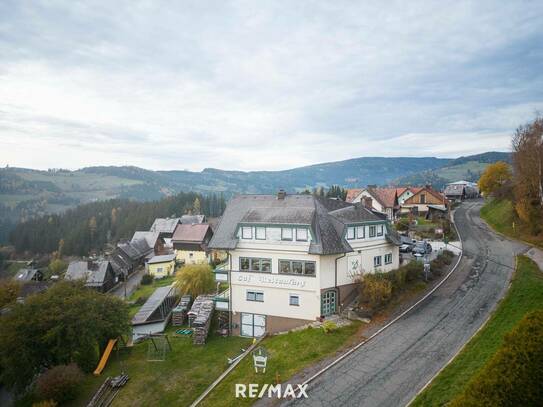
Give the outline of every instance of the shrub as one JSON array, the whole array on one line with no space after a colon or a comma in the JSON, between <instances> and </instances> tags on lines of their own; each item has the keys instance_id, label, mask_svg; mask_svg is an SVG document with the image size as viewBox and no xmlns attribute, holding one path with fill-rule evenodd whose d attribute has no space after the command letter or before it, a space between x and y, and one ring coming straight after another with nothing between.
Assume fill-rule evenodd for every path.
<instances>
[{"instance_id":1,"label":"shrub","mask_svg":"<svg viewBox=\"0 0 543 407\"><path fill-rule=\"evenodd\" d=\"M195 299L198 295L208 293L215 288L215 280L210 266L206 264L196 264L194 265L187 265L182 268L180 272L178 272L176 278L178 286L182 294L191 294Z\"/></svg>"},{"instance_id":2,"label":"shrub","mask_svg":"<svg viewBox=\"0 0 543 407\"><path fill-rule=\"evenodd\" d=\"M366 274L361 278L360 287L361 301L371 308L373 309L377 309L385 305L390 300L392 292L392 283L388 280L384 274L377 273L375 274Z\"/></svg>"},{"instance_id":3,"label":"shrub","mask_svg":"<svg viewBox=\"0 0 543 407\"><path fill-rule=\"evenodd\" d=\"M543 310L538 310L527 314L505 338L504 342L498 351L469 383L463 393L453 400L450 405L455 407L464 406L533 406L540 405L543 398L543 347Z\"/></svg>"},{"instance_id":4,"label":"shrub","mask_svg":"<svg viewBox=\"0 0 543 407\"><path fill-rule=\"evenodd\" d=\"M391 282L392 286L392 290L395 292L400 291L404 287L406 283L407 272L405 266L392 270L386 274L386 278Z\"/></svg>"},{"instance_id":5,"label":"shrub","mask_svg":"<svg viewBox=\"0 0 543 407\"><path fill-rule=\"evenodd\" d=\"M141 281L141 285L148 285L152 284L154 279L152 275L148 274L144 274L142 277Z\"/></svg>"},{"instance_id":6,"label":"shrub","mask_svg":"<svg viewBox=\"0 0 543 407\"><path fill-rule=\"evenodd\" d=\"M71 364L69 365L58 365L46 371L38 377L36 384L36 391L39 398L45 400L53 400L58 403L62 403L73 399L78 395L79 385L83 378L83 374L76 364Z\"/></svg>"},{"instance_id":7,"label":"shrub","mask_svg":"<svg viewBox=\"0 0 543 407\"><path fill-rule=\"evenodd\" d=\"M411 282L422 279L423 278L424 266L422 262L416 261L412 261L405 266L406 270L406 281Z\"/></svg>"},{"instance_id":8,"label":"shrub","mask_svg":"<svg viewBox=\"0 0 543 407\"><path fill-rule=\"evenodd\" d=\"M330 333L336 331L338 328L337 324L333 321L329 320L325 320L322 324L321 326L325 334L326 333Z\"/></svg>"},{"instance_id":9,"label":"shrub","mask_svg":"<svg viewBox=\"0 0 543 407\"><path fill-rule=\"evenodd\" d=\"M399 231L407 231L409 228L409 223L410 223L408 218L400 218L396 223L396 229Z\"/></svg>"}]
</instances>

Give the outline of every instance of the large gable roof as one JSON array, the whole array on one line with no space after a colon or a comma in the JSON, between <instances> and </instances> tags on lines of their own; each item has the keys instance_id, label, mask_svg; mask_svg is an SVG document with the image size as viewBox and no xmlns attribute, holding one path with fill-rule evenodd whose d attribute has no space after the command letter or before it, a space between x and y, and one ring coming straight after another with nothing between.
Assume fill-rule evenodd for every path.
<instances>
[{"instance_id":1,"label":"large gable roof","mask_svg":"<svg viewBox=\"0 0 543 407\"><path fill-rule=\"evenodd\" d=\"M310 242L309 253L314 254L335 254L349 252L353 250L343 236L345 224L354 222L377 221L384 219L366 208L339 200L309 195L286 195L283 199L279 199L274 195L239 195L229 202L218 225L209 247L216 249L235 249L238 241L236 234L239 223L303 224L311 226L315 239Z\"/></svg>"},{"instance_id":2,"label":"large gable roof","mask_svg":"<svg viewBox=\"0 0 543 407\"><path fill-rule=\"evenodd\" d=\"M153 223L150 229L151 232L168 233L173 233L177 225L181 222L181 218L157 218Z\"/></svg>"}]
</instances>

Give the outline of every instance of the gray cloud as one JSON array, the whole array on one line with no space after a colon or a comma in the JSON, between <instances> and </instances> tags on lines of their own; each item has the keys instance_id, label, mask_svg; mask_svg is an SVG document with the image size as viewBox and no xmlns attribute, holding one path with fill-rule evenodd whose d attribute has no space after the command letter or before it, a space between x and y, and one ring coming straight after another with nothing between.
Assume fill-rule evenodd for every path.
<instances>
[{"instance_id":1,"label":"gray cloud","mask_svg":"<svg viewBox=\"0 0 543 407\"><path fill-rule=\"evenodd\" d=\"M190 3L132 2L0 2L0 145L0 164L76 168L95 164L134 165L158 169L200 169L206 167L237 169L276 169L366 155L415 156L424 155L453 156L509 147L512 130L543 108L543 50L542 5L535 2L506 2L497 7L495 2L456 2L446 6L441 2L344 3L316 2L202 2Z\"/></svg>"}]
</instances>

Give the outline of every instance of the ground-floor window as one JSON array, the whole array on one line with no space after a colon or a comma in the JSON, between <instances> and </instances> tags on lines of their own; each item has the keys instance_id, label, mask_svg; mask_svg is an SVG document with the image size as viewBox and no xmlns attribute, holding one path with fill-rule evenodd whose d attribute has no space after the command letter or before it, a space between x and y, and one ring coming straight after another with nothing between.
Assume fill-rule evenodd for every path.
<instances>
[{"instance_id":1,"label":"ground-floor window","mask_svg":"<svg viewBox=\"0 0 543 407\"><path fill-rule=\"evenodd\" d=\"M266 320L266 316L264 315L245 313L241 313L241 336L254 337L258 337L263 336L265 332Z\"/></svg>"},{"instance_id":2,"label":"ground-floor window","mask_svg":"<svg viewBox=\"0 0 543 407\"><path fill-rule=\"evenodd\" d=\"M374 259L374 267L378 267L381 266L382 262L382 257L380 256L375 256Z\"/></svg>"},{"instance_id":3,"label":"ground-floor window","mask_svg":"<svg viewBox=\"0 0 543 407\"><path fill-rule=\"evenodd\" d=\"M389 253L384 256L385 257L384 261L385 259L385 264L391 264L392 262L392 253Z\"/></svg>"},{"instance_id":4,"label":"ground-floor window","mask_svg":"<svg viewBox=\"0 0 543 407\"><path fill-rule=\"evenodd\" d=\"M300 304L299 299L299 295L294 294L290 294L289 297L289 305L294 306L299 306Z\"/></svg>"}]
</instances>

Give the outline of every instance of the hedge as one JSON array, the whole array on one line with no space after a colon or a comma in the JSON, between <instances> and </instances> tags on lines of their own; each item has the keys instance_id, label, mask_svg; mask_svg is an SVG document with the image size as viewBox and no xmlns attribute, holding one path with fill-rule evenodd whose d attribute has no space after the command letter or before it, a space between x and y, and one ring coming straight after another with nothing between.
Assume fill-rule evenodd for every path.
<instances>
[{"instance_id":1,"label":"hedge","mask_svg":"<svg viewBox=\"0 0 543 407\"><path fill-rule=\"evenodd\" d=\"M502 346L480 371L468 384L464 392L454 399L450 405L454 407L475 406L541 406L543 401L543 309L528 313L505 338Z\"/></svg>"}]
</instances>

